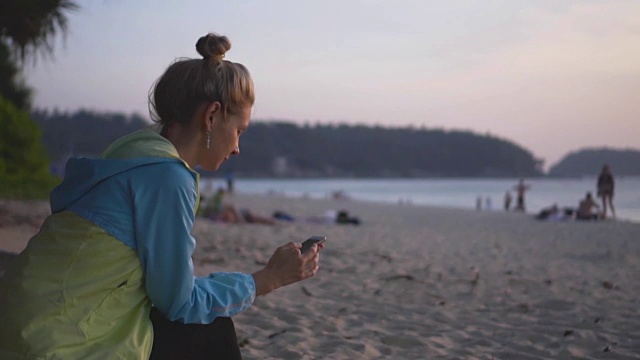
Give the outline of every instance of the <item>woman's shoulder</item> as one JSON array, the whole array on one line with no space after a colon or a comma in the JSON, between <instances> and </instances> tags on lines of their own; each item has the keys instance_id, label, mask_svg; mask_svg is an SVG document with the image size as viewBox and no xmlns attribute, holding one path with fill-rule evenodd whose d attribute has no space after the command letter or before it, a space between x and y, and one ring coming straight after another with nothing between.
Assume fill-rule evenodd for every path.
<instances>
[{"instance_id":1,"label":"woman's shoulder","mask_svg":"<svg viewBox=\"0 0 640 360\"><path fill-rule=\"evenodd\" d=\"M144 182L146 186L163 187L168 188L184 186L192 186L197 180L197 173L195 174L180 161L169 161L165 162L159 162L140 167L132 170L130 176L136 182Z\"/></svg>"}]
</instances>

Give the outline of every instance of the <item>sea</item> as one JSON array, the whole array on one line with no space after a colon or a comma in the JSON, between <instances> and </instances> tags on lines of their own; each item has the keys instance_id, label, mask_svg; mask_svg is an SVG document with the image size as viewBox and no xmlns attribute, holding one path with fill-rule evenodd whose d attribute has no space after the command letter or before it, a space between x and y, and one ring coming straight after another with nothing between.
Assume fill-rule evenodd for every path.
<instances>
[{"instance_id":1,"label":"sea","mask_svg":"<svg viewBox=\"0 0 640 360\"><path fill-rule=\"evenodd\" d=\"M239 192L250 194L279 194L290 197L329 198L338 192L354 200L384 203L405 204L466 209L476 209L479 201L483 211L504 211L503 205L506 192L510 192L513 198L512 207L515 203L516 196L514 188L520 179L476 179L454 178L432 179L355 179L351 178L321 179L275 179L235 178L233 188ZM596 179L591 177L583 178L533 178L524 180L529 187L525 199L527 213L535 214L542 209L554 205L576 208L580 200L589 192L596 196ZM614 205L617 219L640 223L640 177L615 177ZM226 180L219 178L203 178L201 182L201 193L211 194L218 187L226 188Z\"/></svg>"}]
</instances>

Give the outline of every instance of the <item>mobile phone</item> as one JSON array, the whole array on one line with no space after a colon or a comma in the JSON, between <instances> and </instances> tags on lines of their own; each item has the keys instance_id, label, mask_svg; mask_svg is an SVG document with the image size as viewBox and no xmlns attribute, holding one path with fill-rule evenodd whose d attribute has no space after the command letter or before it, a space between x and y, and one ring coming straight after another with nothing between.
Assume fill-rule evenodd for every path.
<instances>
[{"instance_id":1,"label":"mobile phone","mask_svg":"<svg viewBox=\"0 0 640 360\"><path fill-rule=\"evenodd\" d=\"M301 253L303 253L309 249L313 244L320 244L325 242L327 237L323 236L313 236L308 239L302 243L302 248L300 249Z\"/></svg>"}]
</instances>

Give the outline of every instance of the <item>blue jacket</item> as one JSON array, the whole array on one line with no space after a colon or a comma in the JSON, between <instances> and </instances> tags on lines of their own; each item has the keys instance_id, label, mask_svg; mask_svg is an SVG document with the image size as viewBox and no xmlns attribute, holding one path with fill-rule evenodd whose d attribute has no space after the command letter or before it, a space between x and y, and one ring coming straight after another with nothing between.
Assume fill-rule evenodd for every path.
<instances>
[{"instance_id":1,"label":"blue jacket","mask_svg":"<svg viewBox=\"0 0 640 360\"><path fill-rule=\"evenodd\" d=\"M174 146L162 136L150 131L138 131L119 139L98 159L75 158L68 161L64 182L51 193L51 215L4 278L0 290L0 316L5 324L0 325L0 355L12 354L10 358L42 357L87 358L88 354L100 354L117 358L134 354L148 356L152 342L152 328L148 315L152 304L169 319L186 323L210 323L218 316L231 316L249 307L255 298L255 282L250 274L216 272L204 277L195 277L191 256L195 248L195 239L190 235L199 199L198 174L182 161Z\"/></svg>"}]
</instances>

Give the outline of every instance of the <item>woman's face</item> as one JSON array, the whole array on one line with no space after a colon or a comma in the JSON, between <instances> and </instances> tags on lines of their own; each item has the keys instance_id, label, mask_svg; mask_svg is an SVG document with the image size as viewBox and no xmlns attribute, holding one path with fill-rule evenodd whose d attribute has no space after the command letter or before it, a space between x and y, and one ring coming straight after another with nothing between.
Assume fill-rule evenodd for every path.
<instances>
[{"instance_id":1,"label":"woman's face","mask_svg":"<svg viewBox=\"0 0 640 360\"><path fill-rule=\"evenodd\" d=\"M214 171L218 169L222 163L232 155L238 155L240 151L239 148L239 139L242 133L248 128L251 114L251 105L235 110L233 113L229 112L224 116L222 111L217 111L211 115L213 119L211 127L210 147L207 150L205 142L200 164L201 167L208 171Z\"/></svg>"}]
</instances>

